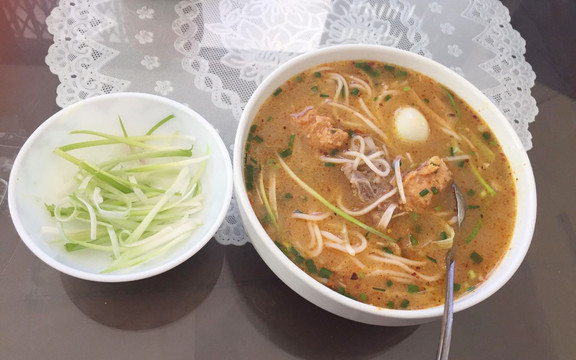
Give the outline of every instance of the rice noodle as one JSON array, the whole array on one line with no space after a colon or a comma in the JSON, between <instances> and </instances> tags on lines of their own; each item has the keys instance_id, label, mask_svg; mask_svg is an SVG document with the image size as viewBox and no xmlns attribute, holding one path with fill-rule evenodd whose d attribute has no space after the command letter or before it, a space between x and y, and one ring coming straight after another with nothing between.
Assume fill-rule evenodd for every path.
<instances>
[{"instance_id":1,"label":"rice noodle","mask_svg":"<svg viewBox=\"0 0 576 360\"><path fill-rule=\"evenodd\" d=\"M344 245L346 250L351 256L355 256L356 253L350 244L348 233L347 229L346 224L343 224L342 232L342 236L344 240Z\"/></svg>"},{"instance_id":2,"label":"rice noodle","mask_svg":"<svg viewBox=\"0 0 576 360\"><path fill-rule=\"evenodd\" d=\"M349 75L350 79L361 85L366 89L367 94L371 99L372 95L372 86L367 83L362 79L359 78L352 75Z\"/></svg>"},{"instance_id":3,"label":"rice noodle","mask_svg":"<svg viewBox=\"0 0 576 360\"><path fill-rule=\"evenodd\" d=\"M383 140L387 140L387 135L370 120L361 114L347 106L336 102L330 101L327 104L347 111L351 113L357 117L361 120L371 129L379 135Z\"/></svg>"},{"instance_id":4,"label":"rice noodle","mask_svg":"<svg viewBox=\"0 0 576 360\"><path fill-rule=\"evenodd\" d=\"M404 204L406 203L406 199L403 187L402 179L402 175L400 171L400 157L397 157L393 162L393 164L395 172L396 183L401 200L401 203Z\"/></svg>"},{"instance_id":5,"label":"rice noodle","mask_svg":"<svg viewBox=\"0 0 576 360\"><path fill-rule=\"evenodd\" d=\"M378 205L391 197L398 192L398 188L393 188L392 190L385 194L369 205L361 209L356 211L348 209L342 204L341 199L338 199L338 204L341 209L348 214L353 216L357 216L364 215L376 208Z\"/></svg>"},{"instance_id":6,"label":"rice noodle","mask_svg":"<svg viewBox=\"0 0 576 360\"><path fill-rule=\"evenodd\" d=\"M388 175L390 171L389 165L387 168L387 171L382 171L376 167L372 161L363 153L354 151L345 151L342 155L349 156L355 156L360 159L363 160L366 165L373 171L378 175L384 177ZM383 156L383 151L380 151L379 154ZM378 155L371 155L374 157L380 156Z\"/></svg>"},{"instance_id":7,"label":"rice noodle","mask_svg":"<svg viewBox=\"0 0 576 360\"><path fill-rule=\"evenodd\" d=\"M358 232L351 233L360 239L360 244L351 244L347 235L347 230L343 229L343 237L341 238L328 231L321 231L321 234L328 240L333 242L325 241L323 246L334 249L347 254L354 256L366 250L368 244L367 239L363 235ZM365 268L364 264L361 265Z\"/></svg>"},{"instance_id":8,"label":"rice noodle","mask_svg":"<svg viewBox=\"0 0 576 360\"><path fill-rule=\"evenodd\" d=\"M454 240L455 233L454 229L450 226L449 225L446 227L446 231L448 235L447 239L435 241L433 241L433 243L443 249L447 249L451 248Z\"/></svg>"},{"instance_id":9,"label":"rice noodle","mask_svg":"<svg viewBox=\"0 0 576 360\"><path fill-rule=\"evenodd\" d=\"M323 250L323 239L318 226L316 222L312 223L312 227L313 227L316 239L316 247L310 254L311 257L315 257L319 255Z\"/></svg>"},{"instance_id":10,"label":"rice noodle","mask_svg":"<svg viewBox=\"0 0 576 360\"><path fill-rule=\"evenodd\" d=\"M366 237L362 234L358 232L356 232L352 233L360 239L360 244L358 245L352 245L353 248L356 253L359 253L363 251L367 248L368 243Z\"/></svg>"},{"instance_id":11,"label":"rice noodle","mask_svg":"<svg viewBox=\"0 0 576 360\"><path fill-rule=\"evenodd\" d=\"M355 161L351 159L342 158L338 158L326 156L323 155L319 157L322 162L325 162L339 164L351 163Z\"/></svg>"},{"instance_id":12,"label":"rice noodle","mask_svg":"<svg viewBox=\"0 0 576 360\"><path fill-rule=\"evenodd\" d=\"M442 275L441 273L431 276L425 275L415 270L403 262L389 258L385 257L378 256L378 255L371 254L367 256L373 260L379 262L392 265L396 265L410 274L425 281L429 281L432 282L438 280Z\"/></svg>"},{"instance_id":13,"label":"rice noodle","mask_svg":"<svg viewBox=\"0 0 576 360\"><path fill-rule=\"evenodd\" d=\"M415 91L408 91L408 93L411 98L416 104L419 108L428 114L430 118L440 125L444 127L449 129L453 128L453 124L449 123L449 122L437 114L418 96Z\"/></svg>"},{"instance_id":14,"label":"rice noodle","mask_svg":"<svg viewBox=\"0 0 576 360\"><path fill-rule=\"evenodd\" d=\"M393 213L397 207L398 205L394 203L393 203L388 206L388 207L383 214L377 226L378 228L382 229L386 229L392 217Z\"/></svg>"},{"instance_id":15,"label":"rice noodle","mask_svg":"<svg viewBox=\"0 0 576 360\"><path fill-rule=\"evenodd\" d=\"M403 272L391 270L388 270L378 269L367 274L367 276L382 276L380 275L389 276L393 276L399 278L411 279L412 280L417 278L415 277L410 274Z\"/></svg>"},{"instance_id":16,"label":"rice noodle","mask_svg":"<svg viewBox=\"0 0 576 360\"><path fill-rule=\"evenodd\" d=\"M309 221L320 221L325 219L330 216L330 213L321 213L319 212L307 214L303 213L296 212L292 213L291 217L297 219L301 219Z\"/></svg>"},{"instance_id":17,"label":"rice noodle","mask_svg":"<svg viewBox=\"0 0 576 360\"><path fill-rule=\"evenodd\" d=\"M373 121L378 121L378 120L375 116L370 110L365 103L362 98L360 98L358 99L362 109Z\"/></svg>"},{"instance_id":18,"label":"rice noodle","mask_svg":"<svg viewBox=\"0 0 576 360\"><path fill-rule=\"evenodd\" d=\"M269 186L269 192L268 196L270 200L270 204L276 218L277 220L278 218L277 198L276 195L276 175L275 173L271 176Z\"/></svg>"},{"instance_id":19,"label":"rice noodle","mask_svg":"<svg viewBox=\"0 0 576 360\"><path fill-rule=\"evenodd\" d=\"M393 90L385 89L378 95L377 102L379 103L388 95L394 95L402 93L398 90Z\"/></svg>"},{"instance_id":20,"label":"rice noodle","mask_svg":"<svg viewBox=\"0 0 576 360\"><path fill-rule=\"evenodd\" d=\"M366 269L366 265L359 260L355 257L350 257L350 261L351 259L359 268L363 270Z\"/></svg>"},{"instance_id":21,"label":"rice noodle","mask_svg":"<svg viewBox=\"0 0 576 360\"><path fill-rule=\"evenodd\" d=\"M321 233L325 238L334 242L334 243L341 244L345 241L341 238L328 231L322 230Z\"/></svg>"},{"instance_id":22,"label":"rice noodle","mask_svg":"<svg viewBox=\"0 0 576 360\"><path fill-rule=\"evenodd\" d=\"M461 140L461 137L457 133L452 130L445 127L439 127L440 130L449 135L453 137L457 140Z\"/></svg>"},{"instance_id":23,"label":"rice noodle","mask_svg":"<svg viewBox=\"0 0 576 360\"><path fill-rule=\"evenodd\" d=\"M421 261L408 259L401 256L399 256L387 253L384 252L383 255L385 258L389 258L393 260L399 261L406 264L406 265L417 266L422 266L426 265L426 261Z\"/></svg>"},{"instance_id":24,"label":"rice noodle","mask_svg":"<svg viewBox=\"0 0 576 360\"><path fill-rule=\"evenodd\" d=\"M333 101L338 101L338 97L341 96L342 87L344 90L344 101L347 106L349 103L349 90L347 82L345 78L341 75L337 73L329 73L330 78L336 80L338 84L338 88L334 97Z\"/></svg>"},{"instance_id":25,"label":"rice noodle","mask_svg":"<svg viewBox=\"0 0 576 360\"><path fill-rule=\"evenodd\" d=\"M471 158L470 155L459 155L455 156L448 156L443 158L443 160L452 162L453 161L457 161L468 160Z\"/></svg>"},{"instance_id":26,"label":"rice noodle","mask_svg":"<svg viewBox=\"0 0 576 360\"><path fill-rule=\"evenodd\" d=\"M308 251L309 256L311 257L315 257L319 255L322 251L323 249L323 245L322 236L315 230L319 227L317 227L316 223L309 221L308 220L307 224L309 231L311 235L311 243L312 247Z\"/></svg>"}]
</instances>

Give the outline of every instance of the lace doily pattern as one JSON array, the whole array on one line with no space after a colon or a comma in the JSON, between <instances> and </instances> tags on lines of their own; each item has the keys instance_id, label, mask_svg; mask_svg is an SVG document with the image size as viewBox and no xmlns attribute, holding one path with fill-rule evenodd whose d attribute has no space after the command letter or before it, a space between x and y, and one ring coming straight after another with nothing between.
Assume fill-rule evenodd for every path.
<instances>
[{"instance_id":1,"label":"lace doily pattern","mask_svg":"<svg viewBox=\"0 0 576 360\"><path fill-rule=\"evenodd\" d=\"M485 29L482 33L473 38L474 42L492 51L496 56L492 59L480 65L483 70L499 81L499 86L482 90L499 108L506 116L512 125L527 150L532 147L531 135L528 130L529 123L534 121L538 111L535 100L530 94L530 90L535 84L535 74L529 64L525 62L522 55L526 52L524 39L511 27L509 12L501 3L495 0L477 0L472 2L465 11L462 16L483 25Z\"/></svg>"},{"instance_id":2,"label":"lace doily pattern","mask_svg":"<svg viewBox=\"0 0 576 360\"><path fill-rule=\"evenodd\" d=\"M114 22L96 10L97 2L89 0L60 1L60 6L54 9L46 21L48 30L54 37L54 43L49 49L46 62L52 72L58 76L60 81L57 91L57 104L64 107L86 98L97 95L118 92L126 90L130 84L130 81L107 76L100 73L101 67L117 55L119 51L98 43L94 38L98 33L115 26Z\"/></svg>"},{"instance_id":3,"label":"lace doily pattern","mask_svg":"<svg viewBox=\"0 0 576 360\"><path fill-rule=\"evenodd\" d=\"M60 80L56 101L62 108L93 95L130 90L154 93L203 109L210 114L230 114L229 118L221 115L211 120L231 150L232 139L246 102L259 84L278 66L294 56L322 47L351 43L381 44L414 52L443 63L475 84L504 112L527 150L533 147L528 127L537 114L536 103L529 92L535 81L534 72L524 59L525 42L511 26L508 10L497 0L353 0L183 0L174 2L145 0L125 0L118 2L107 0L62 0L47 19L48 30L55 37L45 61ZM222 244L241 245L248 242L233 198L227 217L215 237ZM198 96L209 96L211 104L197 103Z\"/></svg>"}]
</instances>

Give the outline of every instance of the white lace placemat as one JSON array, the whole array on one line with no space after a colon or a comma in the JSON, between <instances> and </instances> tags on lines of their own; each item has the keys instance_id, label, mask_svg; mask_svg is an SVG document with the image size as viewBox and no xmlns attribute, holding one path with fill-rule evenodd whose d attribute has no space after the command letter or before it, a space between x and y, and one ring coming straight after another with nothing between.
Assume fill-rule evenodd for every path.
<instances>
[{"instance_id":1,"label":"white lace placemat","mask_svg":"<svg viewBox=\"0 0 576 360\"><path fill-rule=\"evenodd\" d=\"M461 74L481 89L506 115L527 150L533 147L528 127L537 114L536 103L530 92L536 76L525 59L525 42L511 26L508 10L497 0L388 0L384 1L352 0L192 0L176 1L126 0L120 1L62 0L47 19L48 30L55 37L45 61L60 80L56 100L59 106L64 107L94 95L124 91L135 91L159 94L186 104L210 120L231 150L238 120L249 97L266 76L280 64L295 56L321 47L349 43L380 44L404 49L432 58ZM241 245L248 241L233 200L227 217L215 237L219 243Z\"/></svg>"}]
</instances>

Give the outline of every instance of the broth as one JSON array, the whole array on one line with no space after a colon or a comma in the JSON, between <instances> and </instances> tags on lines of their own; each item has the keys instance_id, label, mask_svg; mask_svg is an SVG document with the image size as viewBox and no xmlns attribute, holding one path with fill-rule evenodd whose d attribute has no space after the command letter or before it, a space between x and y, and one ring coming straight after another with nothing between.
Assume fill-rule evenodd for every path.
<instances>
[{"instance_id":1,"label":"broth","mask_svg":"<svg viewBox=\"0 0 576 360\"><path fill-rule=\"evenodd\" d=\"M456 241L455 297L471 291L485 281L507 251L515 222L516 195L513 177L505 155L488 127L468 105L436 81L411 70L385 63L345 61L321 65L295 76L276 90L261 107L253 122L246 144L244 170L248 195L254 210L269 235L289 258L312 277L345 296L380 307L399 309L417 309L441 305L444 297L445 255L452 241ZM451 182L457 183L467 201L466 218L460 230L455 223L455 203L451 188Z\"/></svg>"}]
</instances>

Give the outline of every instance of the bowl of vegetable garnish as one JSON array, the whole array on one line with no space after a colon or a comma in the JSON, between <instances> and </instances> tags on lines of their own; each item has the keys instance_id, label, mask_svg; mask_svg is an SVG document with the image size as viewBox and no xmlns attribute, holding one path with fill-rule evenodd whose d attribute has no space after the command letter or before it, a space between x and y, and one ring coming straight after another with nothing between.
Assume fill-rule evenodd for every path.
<instances>
[{"instance_id":1,"label":"bowl of vegetable garnish","mask_svg":"<svg viewBox=\"0 0 576 360\"><path fill-rule=\"evenodd\" d=\"M282 65L264 80L245 107L236 136L234 154L234 184L237 203L246 229L257 252L281 280L303 297L327 311L352 320L376 325L401 326L423 323L442 317L445 294L446 254L455 245L454 311L461 311L488 298L508 281L520 265L530 245L536 217L536 193L533 174L527 154L508 120L486 96L465 79L444 66L419 55L393 48L368 45L341 45L322 49L299 56ZM457 185L465 197L466 217L459 227L452 184Z\"/></svg>"},{"instance_id":2,"label":"bowl of vegetable garnish","mask_svg":"<svg viewBox=\"0 0 576 360\"><path fill-rule=\"evenodd\" d=\"M211 239L223 220L230 203L232 191L232 174L230 158L226 147L214 128L201 116L186 106L162 97L139 93L118 93L91 98L62 109L39 126L25 143L17 156L10 176L8 195L10 212L17 232L31 251L47 264L64 273L82 279L105 282L120 282L142 279L162 273L189 259Z\"/></svg>"}]
</instances>

